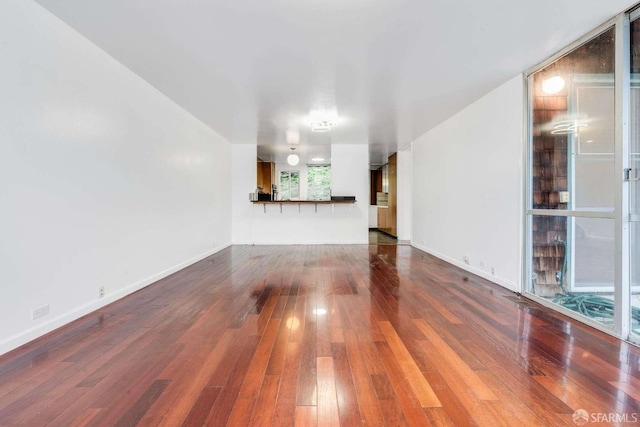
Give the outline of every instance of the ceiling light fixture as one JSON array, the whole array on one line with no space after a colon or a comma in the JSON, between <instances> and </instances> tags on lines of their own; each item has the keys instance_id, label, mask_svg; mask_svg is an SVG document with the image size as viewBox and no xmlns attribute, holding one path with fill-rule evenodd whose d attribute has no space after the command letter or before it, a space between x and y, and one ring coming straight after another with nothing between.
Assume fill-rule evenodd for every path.
<instances>
[{"instance_id":1,"label":"ceiling light fixture","mask_svg":"<svg viewBox=\"0 0 640 427\"><path fill-rule=\"evenodd\" d=\"M295 154L295 147L292 147L291 150L292 150L292 154L290 154L287 158L287 163L292 166L296 166L299 162L299 156Z\"/></svg>"},{"instance_id":2,"label":"ceiling light fixture","mask_svg":"<svg viewBox=\"0 0 640 427\"><path fill-rule=\"evenodd\" d=\"M550 78L543 80L542 85L542 91L547 94L553 94L557 93L564 88L565 84L565 80L559 76L555 76Z\"/></svg>"},{"instance_id":3,"label":"ceiling light fixture","mask_svg":"<svg viewBox=\"0 0 640 427\"><path fill-rule=\"evenodd\" d=\"M319 161L324 161L325 159L321 157L315 157L310 160L315 161L321 162Z\"/></svg>"},{"instance_id":4,"label":"ceiling light fixture","mask_svg":"<svg viewBox=\"0 0 640 427\"><path fill-rule=\"evenodd\" d=\"M326 132L330 131L332 127L336 125L336 123L329 120L321 120L311 123L311 130L314 132Z\"/></svg>"},{"instance_id":5,"label":"ceiling light fixture","mask_svg":"<svg viewBox=\"0 0 640 427\"><path fill-rule=\"evenodd\" d=\"M588 127L588 123L581 122L577 121L570 121L557 123L554 127L550 134L556 135L579 134L582 129Z\"/></svg>"}]
</instances>

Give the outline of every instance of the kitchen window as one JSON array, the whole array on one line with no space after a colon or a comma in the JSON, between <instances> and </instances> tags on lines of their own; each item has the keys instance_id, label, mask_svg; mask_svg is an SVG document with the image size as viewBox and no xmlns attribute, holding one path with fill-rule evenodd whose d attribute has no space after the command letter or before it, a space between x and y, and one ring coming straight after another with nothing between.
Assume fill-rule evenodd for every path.
<instances>
[{"instance_id":1,"label":"kitchen window","mask_svg":"<svg viewBox=\"0 0 640 427\"><path fill-rule=\"evenodd\" d=\"M297 199L300 198L300 194L299 171L280 171L280 199L283 200Z\"/></svg>"},{"instance_id":2,"label":"kitchen window","mask_svg":"<svg viewBox=\"0 0 640 427\"><path fill-rule=\"evenodd\" d=\"M318 166L320 165L309 165L307 173L308 191L308 200L331 200L331 173L330 166L326 165Z\"/></svg>"}]
</instances>

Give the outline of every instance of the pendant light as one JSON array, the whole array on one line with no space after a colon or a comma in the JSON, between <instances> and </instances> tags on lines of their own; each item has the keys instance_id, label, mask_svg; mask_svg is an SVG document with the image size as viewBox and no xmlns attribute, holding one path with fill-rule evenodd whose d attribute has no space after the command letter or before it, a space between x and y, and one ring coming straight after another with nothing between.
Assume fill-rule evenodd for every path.
<instances>
[{"instance_id":1,"label":"pendant light","mask_svg":"<svg viewBox=\"0 0 640 427\"><path fill-rule=\"evenodd\" d=\"M292 154L290 154L287 158L287 163L292 166L296 166L299 162L299 156L295 154L295 147L292 147L291 150L292 150Z\"/></svg>"}]
</instances>

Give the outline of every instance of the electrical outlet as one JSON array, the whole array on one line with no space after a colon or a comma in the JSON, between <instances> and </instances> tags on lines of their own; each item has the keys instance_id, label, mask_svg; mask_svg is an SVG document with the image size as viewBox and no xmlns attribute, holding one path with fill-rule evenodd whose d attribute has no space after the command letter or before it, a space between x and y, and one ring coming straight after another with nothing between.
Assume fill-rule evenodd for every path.
<instances>
[{"instance_id":1,"label":"electrical outlet","mask_svg":"<svg viewBox=\"0 0 640 427\"><path fill-rule=\"evenodd\" d=\"M465 256L464 255L463 260L465 264L470 264L470 260L469 256Z\"/></svg>"},{"instance_id":2,"label":"electrical outlet","mask_svg":"<svg viewBox=\"0 0 640 427\"><path fill-rule=\"evenodd\" d=\"M495 275L495 268L493 267L491 267L491 275Z\"/></svg>"},{"instance_id":3,"label":"electrical outlet","mask_svg":"<svg viewBox=\"0 0 640 427\"><path fill-rule=\"evenodd\" d=\"M45 316L49 314L49 306L48 304L46 305L33 310L32 313L32 320L36 320L37 319Z\"/></svg>"},{"instance_id":4,"label":"electrical outlet","mask_svg":"<svg viewBox=\"0 0 640 427\"><path fill-rule=\"evenodd\" d=\"M105 288L104 286L100 286L99 289L99 298L103 298L105 295Z\"/></svg>"},{"instance_id":5,"label":"electrical outlet","mask_svg":"<svg viewBox=\"0 0 640 427\"><path fill-rule=\"evenodd\" d=\"M562 203L569 203L570 199L570 195L568 191L559 191L559 202Z\"/></svg>"}]
</instances>

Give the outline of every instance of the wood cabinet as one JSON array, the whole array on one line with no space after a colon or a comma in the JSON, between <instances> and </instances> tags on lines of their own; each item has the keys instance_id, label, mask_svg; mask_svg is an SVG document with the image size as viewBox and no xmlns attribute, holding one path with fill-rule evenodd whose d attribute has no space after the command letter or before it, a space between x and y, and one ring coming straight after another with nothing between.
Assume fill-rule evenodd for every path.
<instances>
[{"instance_id":1,"label":"wood cabinet","mask_svg":"<svg viewBox=\"0 0 640 427\"><path fill-rule=\"evenodd\" d=\"M388 164L386 170L388 183L386 187L388 194L388 207L386 208L378 207L378 229L397 238L397 159L396 154L394 154L388 158Z\"/></svg>"},{"instance_id":2,"label":"wood cabinet","mask_svg":"<svg viewBox=\"0 0 640 427\"><path fill-rule=\"evenodd\" d=\"M394 154L389 157L388 170L388 191L389 229L388 233L397 238L397 165L397 158L396 154Z\"/></svg>"},{"instance_id":3,"label":"wood cabinet","mask_svg":"<svg viewBox=\"0 0 640 427\"><path fill-rule=\"evenodd\" d=\"M389 228L389 208L387 207L378 207L377 210L377 229L385 232L388 232Z\"/></svg>"},{"instance_id":4,"label":"wood cabinet","mask_svg":"<svg viewBox=\"0 0 640 427\"><path fill-rule=\"evenodd\" d=\"M377 193L382 191L382 168L370 171L370 205L377 205Z\"/></svg>"},{"instance_id":5,"label":"wood cabinet","mask_svg":"<svg viewBox=\"0 0 640 427\"><path fill-rule=\"evenodd\" d=\"M263 192L267 193L271 193L272 188L272 184L277 184L275 173L275 164L272 162L265 162L258 160L257 163L257 187L262 188Z\"/></svg>"}]
</instances>

